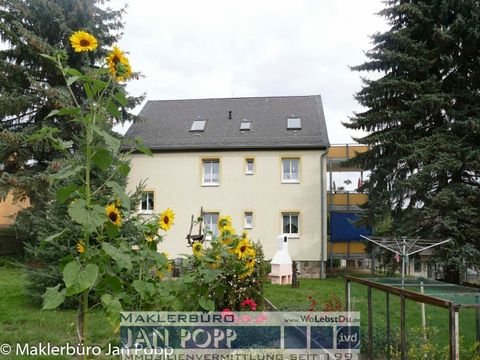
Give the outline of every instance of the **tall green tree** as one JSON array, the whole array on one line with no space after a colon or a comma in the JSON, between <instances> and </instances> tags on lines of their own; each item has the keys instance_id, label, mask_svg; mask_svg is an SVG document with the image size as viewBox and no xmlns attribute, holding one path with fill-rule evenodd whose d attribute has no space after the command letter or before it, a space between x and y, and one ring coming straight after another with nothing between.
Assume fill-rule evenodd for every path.
<instances>
[{"instance_id":1,"label":"tall green tree","mask_svg":"<svg viewBox=\"0 0 480 360\"><path fill-rule=\"evenodd\" d=\"M86 30L95 36L102 45L113 45L117 40L123 27L121 19L123 10L113 11L107 8L102 0L0 0L0 93L0 163L3 168L3 172L0 178L0 199L12 190L18 198L29 198L33 206L40 207L49 200L47 195L48 179L44 172L60 154L50 141L53 134L46 134L44 138L30 137L44 125L59 130L55 135L67 142L71 141L78 131L78 125L67 119L54 116L45 119L51 111L66 105L68 94L63 77L51 61L41 56L41 54L53 55L57 48L66 49L67 65L82 70L87 65L94 65L98 59L104 58L106 46L102 46L102 50L74 55L68 43L69 36L76 30ZM80 90L74 87L74 90L81 99Z\"/></svg>"},{"instance_id":2,"label":"tall green tree","mask_svg":"<svg viewBox=\"0 0 480 360\"><path fill-rule=\"evenodd\" d=\"M480 2L473 0L434 0L418 1L392 0L385 2L386 8L379 14L386 18L390 27L388 31L373 35L373 48L366 53L369 60L353 69L357 71L377 72L379 76L376 80L364 79L364 86L356 95L356 100L367 109L356 114L344 125L351 129L367 131L367 135L356 140L371 147L369 151L358 156L355 161L372 172L370 178L363 186L369 194L367 221L374 226L388 214L393 216L393 231L399 235L415 234L440 240L452 238L452 244L442 251L443 264L449 278L457 281L464 260L477 261L480 247Z\"/></svg>"}]
</instances>

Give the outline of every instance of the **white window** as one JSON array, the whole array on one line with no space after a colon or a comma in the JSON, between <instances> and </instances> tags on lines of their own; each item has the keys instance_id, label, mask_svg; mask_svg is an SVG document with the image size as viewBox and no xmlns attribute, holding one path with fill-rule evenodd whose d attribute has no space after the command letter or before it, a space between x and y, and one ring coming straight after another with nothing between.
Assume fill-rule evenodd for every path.
<instances>
[{"instance_id":1,"label":"white window","mask_svg":"<svg viewBox=\"0 0 480 360\"><path fill-rule=\"evenodd\" d=\"M240 130L243 131L249 131L251 128L251 122L248 120L244 119L240 124Z\"/></svg>"},{"instance_id":2,"label":"white window","mask_svg":"<svg viewBox=\"0 0 480 360\"><path fill-rule=\"evenodd\" d=\"M298 235L299 233L299 214L297 213L282 213L282 232L285 233L294 235Z\"/></svg>"},{"instance_id":3,"label":"white window","mask_svg":"<svg viewBox=\"0 0 480 360\"><path fill-rule=\"evenodd\" d=\"M204 131L205 126L206 122L206 120L194 120L190 129L190 131Z\"/></svg>"},{"instance_id":4,"label":"white window","mask_svg":"<svg viewBox=\"0 0 480 360\"><path fill-rule=\"evenodd\" d=\"M282 159L282 182L286 182L297 183L299 182L299 166L300 160L297 158L284 158L286 159Z\"/></svg>"},{"instance_id":5,"label":"white window","mask_svg":"<svg viewBox=\"0 0 480 360\"><path fill-rule=\"evenodd\" d=\"M203 215L203 219L205 228L207 231L211 231L213 236L218 236L218 221L219 213L204 213Z\"/></svg>"},{"instance_id":6,"label":"white window","mask_svg":"<svg viewBox=\"0 0 480 360\"><path fill-rule=\"evenodd\" d=\"M298 117L291 117L287 118L287 129L292 130L300 130L301 128L301 119Z\"/></svg>"},{"instance_id":7,"label":"white window","mask_svg":"<svg viewBox=\"0 0 480 360\"><path fill-rule=\"evenodd\" d=\"M248 174L253 174L255 170L254 159L252 158L246 158L245 167L245 173Z\"/></svg>"},{"instance_id":8,"label":"white window","mask_svg":"<svg viewBox=\"0 0 480 360\"><path fill-rule=\"evenodd\" d=\"M218 185L219 183L219 159L204 159L203 162L203 185Z\"/></svg>"},{"instance_id":9,"label":"white window","mask_svg":"<svg viewBox=\"0 0 480 360\"><path fill-rule=\"evenodd\" d=\"M154 209L154 192L152 191L147 191L142 193L141 202L141 211L146 212L152 212Z\"/></svg>"},{"instance_id":10,"label":"white window","mask_svg":"<svg viewBox=\"0 0 480 360\"><path fill-rule=\"evenodd\" d=\"M253 228L253 212L245 212L244 215L244 228L250 229Z\"/></svg>"}]
</instances>

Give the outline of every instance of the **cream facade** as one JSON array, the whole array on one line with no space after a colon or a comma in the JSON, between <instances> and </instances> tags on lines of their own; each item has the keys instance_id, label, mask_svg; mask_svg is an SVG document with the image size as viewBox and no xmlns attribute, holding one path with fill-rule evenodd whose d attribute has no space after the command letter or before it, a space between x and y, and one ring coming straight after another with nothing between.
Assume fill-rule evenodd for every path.
<instances>
[{"instance_id":1,"label":"cream facade","mask_svg":"<svg viewBox=\"0 0 480 360\"><path fill-rule=\"evenodd\" d=\"M133 190L142 180L146 182L145 191L153 195L153 210L142 211L140 203L138 211L148 217L152 213L157 214L167 208L172 208L176 214L174 227L166 234L165 241L160 245L159 250L168 252L171 258L192 252L185 241L190 228L191 215L198 217L202 206L205 213L231 216L235 230L239 233L247 231L251 239L260 241L263 246L266 259L271 259L275 253L277 244L277 236L285 231L285 223L296 217L295 228L298 232L289 236L289 251L292 259L296 261L317 261L327 258L327 247L326 223L327 219L326 194L326 169L325 150L272 150L184 151L165 151L155 152L153 156L134 153L131 164L132 168L129 179L129 189ZM208 176L205 184L205 169L210 167L204 162L218 163L218 185ZM298 166L298 176L293 176L294 179L285 179L283 166L290 166L288 159L292 159Z\"/></svg>"}]
</instances>

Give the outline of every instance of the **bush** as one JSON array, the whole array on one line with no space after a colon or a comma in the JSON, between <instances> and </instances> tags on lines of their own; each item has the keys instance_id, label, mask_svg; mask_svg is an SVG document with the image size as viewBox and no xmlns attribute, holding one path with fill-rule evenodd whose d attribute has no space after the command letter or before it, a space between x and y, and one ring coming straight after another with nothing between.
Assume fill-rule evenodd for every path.
<instances>
[{"instance_id":1,"label":"bush","mask_svg":"<svg viewBox=\"0 0 480 360\"><path fill-rule=\"evenodd\" d=\"M225 309L234 310L243 310L244 300L253 300L257 306L263 307L263 289L267 276L267 267L264 260L263 249L259 243L252 243L245 233L238 237L231 225L230 217L220 217L218 226L220 231L220 236L214 239L206 249L201 242L193 242L192 247L193 254L187 258L185 264L184 276L181 280L178 297L181 301L181 310L200 310L221 311Z\"/></svg>"}]
</instances>

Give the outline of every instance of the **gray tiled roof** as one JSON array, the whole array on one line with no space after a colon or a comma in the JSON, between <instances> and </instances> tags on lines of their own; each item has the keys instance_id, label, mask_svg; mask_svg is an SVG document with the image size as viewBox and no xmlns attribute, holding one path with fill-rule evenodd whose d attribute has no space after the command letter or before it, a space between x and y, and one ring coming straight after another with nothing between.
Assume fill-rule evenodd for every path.
<instances>
[{"instance_id":1,"label":"gray tiled roof","mask_svg":"<svg viewBox=\"0 0 480 360\"><path fill-rule=\"evenodd\" d=\"M176 100L148 101L139 114L140 119L130 127L125 136L129 138L139 137L143 138L144 144L152 150L210 150L243 149L299 149L303 148L320 149L329 147L329 143L322 104L320 96L287 96L283 97L264 97ZM301 117L302 129L297 131L287 129L287 117ZM204 132L191 132L190 128L194 119L207 119ZM243 118L251 121L251 131L240 131L240 124ZM231 110L232 119L228 118Z\"/></svg>"}]
</instances>

